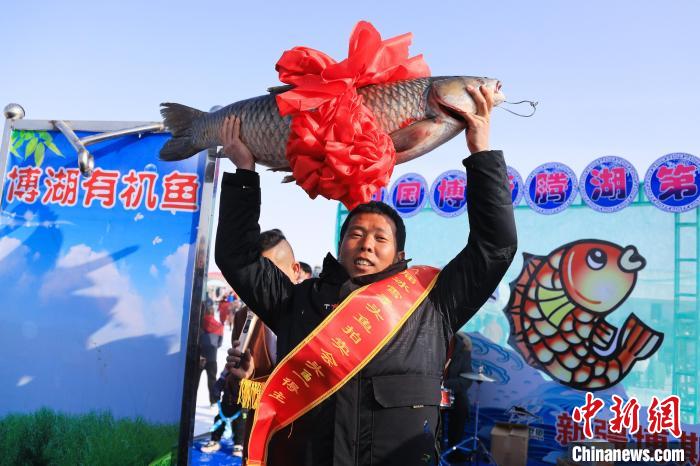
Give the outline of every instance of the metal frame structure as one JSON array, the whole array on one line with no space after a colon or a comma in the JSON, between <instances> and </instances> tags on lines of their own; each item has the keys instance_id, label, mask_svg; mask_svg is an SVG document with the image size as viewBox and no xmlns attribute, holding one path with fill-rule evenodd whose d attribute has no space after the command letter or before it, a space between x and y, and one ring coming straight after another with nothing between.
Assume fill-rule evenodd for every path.
<instances>
[{"instance_id":1,"label":"metal frame structure","mask_svg":"<svg viewBox=\"0 0 700 466\"><path fill-rule=\"evenodd\" d=\"M698 260L700 249L700 210L696 209L694 211L674 214L674 312L673 393L681 397L681 417L683 422L696 423L700 418L700 395L698 386L700 365L699 343L700 333L700 302L698 296L700 281L700 266ZM683 272L684 264L688 264L692 267L691 281L683 280ZM694 251L694 254L688 254L687 250Z\"/></svg>"},{"instance_id":2,"label":"metal frame structure","mask_svg":"<svg viewBox=\"0 0 700 466\"><path fill-rule=\"evenodd\" d=\"M194 262L195 266L190 277L192 286L183 382L177 455L179 465L187 465L189 461L189 449L192 443L196 405L196 394L198 378L198 340L201 317L200 313L202 304L206 298L206 278L213 217L215 210L216 182L218 174L218 162L215 156L215 151L210 151L205 162L204 175ZM9 147L11 135L14 130L61 131L76 150L77 154L76 165L80 165L82 176L90 176L93 166L92 157L86 149L87 145L131 134L139 134L164 131L163 124L159 122L129 121L73 121L51 120L23 120L24 110L17 106L22 112L13 115L9 110L14 103L5 108L5 123L0 144L0 199L2 199L9 156ZM100 133L80 139L75 135L76 131Z\"/></svg>"}]
</instances>

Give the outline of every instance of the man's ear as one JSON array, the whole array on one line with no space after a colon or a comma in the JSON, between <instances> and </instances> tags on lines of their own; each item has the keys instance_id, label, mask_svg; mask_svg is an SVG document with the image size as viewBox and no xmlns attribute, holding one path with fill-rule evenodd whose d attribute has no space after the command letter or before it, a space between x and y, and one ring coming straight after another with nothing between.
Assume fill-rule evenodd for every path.
<instances>
[{"instance_id":1,"label":"man's ear","mask_svg":"<svg viewBox=\"0 0 700 466\"><path fill-rule=\"evenodd\" d=\"M403 261L405 258L405 251L401 251L397 253L397 262Z\"/></svg>"},{"instance_id":2,"label":"man's ear","mask_svg":"<svg viewBox=\"0 0 700 466\"><path fill-rule=\"evenodd\" d=\"M301 274L301 267L299 262L294 262L292 266L292 268L294 276L294 283L299 283Z\"/></svg>"}]
</instances>

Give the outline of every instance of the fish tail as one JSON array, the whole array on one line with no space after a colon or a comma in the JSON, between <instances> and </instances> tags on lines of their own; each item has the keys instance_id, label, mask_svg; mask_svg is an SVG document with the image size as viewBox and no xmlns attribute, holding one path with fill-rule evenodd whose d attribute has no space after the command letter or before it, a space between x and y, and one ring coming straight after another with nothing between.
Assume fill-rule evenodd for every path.
<instances>
[{"instance_id":1,"label":"fish tail","mask_svg":"<svg viewBox=\"0 0 700 466\"><path fill-rule=\"evenodd\" d=\"M173 161L186 159L196 154L205 148L195 144L192 137L192 130L193 122L207 113L184 105L173 103L162 103L161 114L164 120L164 124L172 134L172 138L166 142L160 152L160 160Z\"/></svg>"},{"instance_id":2,"label":"fish tail","mask_svg":"<svg viewBox=\"0 0 700 466\"><path fill-rule=\"evenodd\" d=\"M624 323L620 340L620 352L618 358L622 366L621 368L624 372L633 365L635 361L646 359L655 353L663 341L664 334L654 330L641 321L632 313Z\"/></svg>"}]
</instances>

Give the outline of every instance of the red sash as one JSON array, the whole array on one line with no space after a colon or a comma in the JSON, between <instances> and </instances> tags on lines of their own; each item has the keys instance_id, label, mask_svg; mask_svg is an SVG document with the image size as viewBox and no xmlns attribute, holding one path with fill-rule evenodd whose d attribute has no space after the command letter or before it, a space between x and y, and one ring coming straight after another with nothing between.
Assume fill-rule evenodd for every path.
<instances>
[{"instance_id":1,"label":"red sash","mask_svg":"<svg viewBox=\"0 0 700 466\"><path fill-rule=\"evenodd\" d=\"M267 458L267 446L273 434L288 425L335 393L370 361L398 331L427 295L434 285L440 269L426 266L416 266L390 277L358 289L351 294L310 334L289 354L280 362L270 376L263 390L250 436L247 465L252 466L265 466Z\"/></svg>"}]
</instances>

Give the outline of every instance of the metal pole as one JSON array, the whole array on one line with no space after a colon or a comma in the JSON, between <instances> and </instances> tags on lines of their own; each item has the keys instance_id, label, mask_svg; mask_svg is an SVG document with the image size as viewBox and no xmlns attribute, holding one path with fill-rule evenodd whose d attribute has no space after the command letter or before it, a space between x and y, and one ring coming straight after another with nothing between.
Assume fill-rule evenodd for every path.
<instances>
[{"instance_id":1,"label":"metal pole","mask_svg":"<svg viewBox=\"0 0 700 466\"><path fill-rule=\"evenodd\" d=\"M89 152L70 126L69 126L63 121L59 120L55 120L51 122L66 138L76 151L78 155L78 162L80 170L83 176L90 177L94 169L94 157Z\"/></svg>"},{"instance_id":2,"label":"metal pole","mask_svg":"<svg viewBox=\"0 0 700 466\"><path fill-rule=\"evenodd\" d=\"M4 187L5 174L9 157L9 145L14 121L25 117L25 110L18 104L10 103L4 109L5 123L0 144L0 203L2 199Z\"/></svg>"},{"instance_id":3,"label":"metal pole","mask_svg":"<svg viewBox=\"0 0 700 466\"><path fill-rule=\"evenodd\" d=\"M476 405L475 424L475 428L472 452L472 462L476 458L475 464L479 465L478 464L478 435L479 413L479 409L480 405L479 401L480 389L482 382L477 381ZM480 368L480 372L483 370Z\"/></svg>"},{"instance_id":4,"label":"metal pole","mask_svg":"<svg viewBox=\"0 0 700 466\"><path fill-rule=\"evenodd\" d=\"M128 135L143 133L156 133L164 131L165 128L163 123L157 123L155 124L145 125L121 130L97 134L80 139L82 145L86 146L106 140Z\"/></svg>"},{"instance_id":5,"label":"metal pole","mask_svg":"<svg viewBox=\"0 0 700 466\"><path fill-rule=\"evenodd\" d=\"M194 420L196 412L196 395L198 383L198 360L199 348L198 341L201 317L200 313L202 304L205 300L206 288L206 276L208 264L210 239L216 199L216 182L218 178L218 162L215 156L216 148L207 150L208 155L205 164L204 186L202 190L202 197L196 244L195 267L193 274L191 302L189 317L188 332L179 435L177 462L178 466L186 466L189 462L189 449L193 439Z\"/></svg>"}]
</instances>

